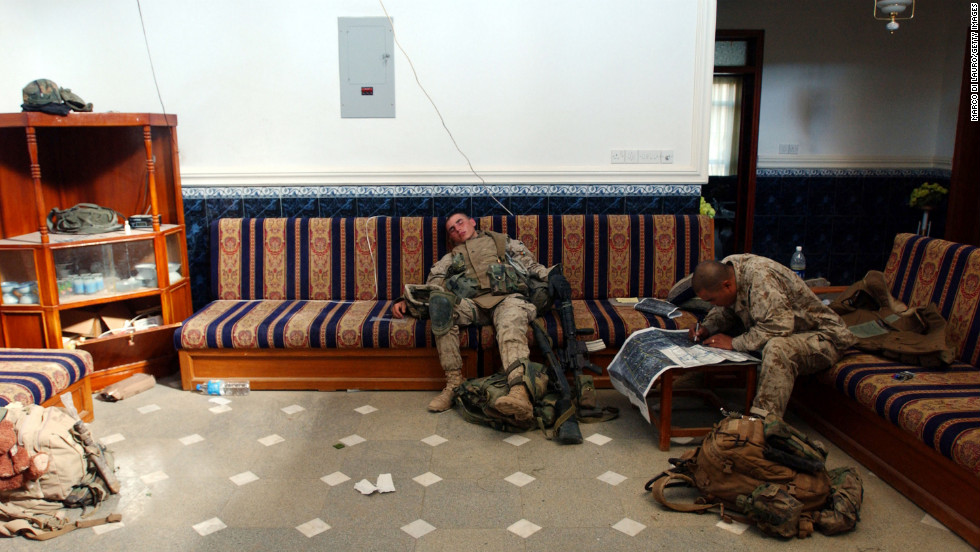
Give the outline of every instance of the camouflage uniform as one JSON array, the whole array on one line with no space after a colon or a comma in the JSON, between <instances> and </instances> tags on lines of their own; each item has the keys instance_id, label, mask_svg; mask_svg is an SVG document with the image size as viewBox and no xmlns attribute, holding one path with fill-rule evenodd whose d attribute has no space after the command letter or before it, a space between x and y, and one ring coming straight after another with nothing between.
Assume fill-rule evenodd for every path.
<instances>
[{"instance_id":1,"label":"camouflage uniform","mask_svg":"<svg viewBox=\"0 0 980 552\"><path fill-rule=\"evenodd\" d=\"M435 338L442 368L447 372L462 369L462 362L459 347L459 326L493 324L504 369L509 371L515 362L529 357L527 333L530 324L536 316L535 307L521 294L491 295L487 271L490 265L498 262L496 245L492 237L485 232L479 230L475 236L459 245L433 265L426 284L444 287L455 257L459 254L463 255L466 277L476 282L478 291L472 298L461 298L454 308L452 326L448 334ZM540 264L519 240L507 239L506 246L507 254L532 276L543 280L547 280L548 268Z\"/></svg>"},{"instance_id":2,"label":"camouflage uniform","mask_svg":"<svg viewBox=\"0 0 980 552\"><path fill-rule=\"evenodd\" d=\"M737 291L735 303L728 307L713 307L701 324L711 333L729 333L740 327L746 330L732 339L732 348L739 351L761 351L762 361L757 393L752 408L753 412L762 415L773 413L780 416L784 415L797 375L819 372L832 366L839 358L842 351L858 341L838 315L820 301L797 275L786 267L770 259L749 254L727 256L722 262L734 266Z\"/></svg>"}]
</instances>

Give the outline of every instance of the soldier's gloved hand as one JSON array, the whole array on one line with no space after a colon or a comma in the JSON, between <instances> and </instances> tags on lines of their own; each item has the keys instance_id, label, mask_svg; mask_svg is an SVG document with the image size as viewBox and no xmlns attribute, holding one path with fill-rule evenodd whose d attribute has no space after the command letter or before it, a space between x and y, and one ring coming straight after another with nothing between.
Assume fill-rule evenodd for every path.
<instances>
[{"instance_id":1,"label":"soldier's gloved hand","mask_svg":"<svg viewBox=\"0 0 980 552\"><path fill-rule=\"evenodd\" d=\"M552 268L548 275L549 292L552 297L561 300L570 300L572 292L570 284L563 274L561 265L559 264Z\"/></svg>"}]
</instances>

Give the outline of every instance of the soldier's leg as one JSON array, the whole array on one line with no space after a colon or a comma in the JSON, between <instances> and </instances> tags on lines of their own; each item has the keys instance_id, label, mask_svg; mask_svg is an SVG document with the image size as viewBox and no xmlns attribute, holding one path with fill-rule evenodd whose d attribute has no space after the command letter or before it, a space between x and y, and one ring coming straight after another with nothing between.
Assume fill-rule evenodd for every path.
<instances>
[{"instance_id":1,"label":"soldier's leg","mask_svg":"<svg viewBox=\"0 0 980 552\"><path fill-rule=\"evenodd\" d=\"M444 304L444 301L455 302L452 296L446 297L439 295L430 299L430 317L432 317L432 327L441 366L446 374L446 385L439 395L430 401L427 409L433 412L442 412L452 407L454 399L454 389L461 384L463 380L461 371L462 363L459 344L459 327L474 324L477 308L470 299L463 299L454 304ZM434 302L438 313L432 315Z\"/></svg>"},{"instance_id":2,"label":"soldier's leg","mask_svg":"<svg viewBox=\"0 0 980 552\"><path fill-rule=\"evenodd\" d=\"M758 387L751 411L754 414L764 417L770 413L780 417L784 415L797 376L817 373L830 367L840 358L840 352L827 340L814 333L807 333L771 339L763 349Z\"/></svg>"},{"instance_id":3,"label":"soldier's leg","mask_svg":"<svg viewBox=\"0 0 980 552\"><path fill-rule=\"evenodd\" d=\"M523 382L529 355L527 336L529 325L537 315L534 305L519 296L512 296L503 300L493 311L493 320L502 362L510 389L508 395L501 397L494 403L494 407L503 414L513 416L520 420L530 419L533 414L533 408L528 391Z\"/></svg>"}]
</instances>

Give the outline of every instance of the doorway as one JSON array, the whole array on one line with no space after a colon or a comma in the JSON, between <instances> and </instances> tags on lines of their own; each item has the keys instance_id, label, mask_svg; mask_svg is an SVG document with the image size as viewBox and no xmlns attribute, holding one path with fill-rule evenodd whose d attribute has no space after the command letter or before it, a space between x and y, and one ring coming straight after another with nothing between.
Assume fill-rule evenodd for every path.
<instances>
[{"instance_id":1,"label":"doorway","mask_svg":"<svg viewBox=\"0 0 980 552\"><path fill-rule=\"evenodd\" d=\"M752 226L754 214L759 114L763 56L764 30L717 30L716 34L714 75L712 89L712 105L710 118L709 171L708 183L702 187L702 196L715 208L716 257L720 259L733 253L746 253L752 251Z\"/></svg>"}]
</instances>

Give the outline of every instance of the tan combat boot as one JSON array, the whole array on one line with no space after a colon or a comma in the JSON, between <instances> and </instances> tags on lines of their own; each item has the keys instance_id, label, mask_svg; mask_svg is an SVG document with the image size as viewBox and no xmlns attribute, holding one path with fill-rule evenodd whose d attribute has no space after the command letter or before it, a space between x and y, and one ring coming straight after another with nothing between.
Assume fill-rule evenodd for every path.
<instances>
[{"instance_id":1,"label":"tan combat boot","mask_svg":"<svg viewBox=\"0 0 980 552\"><path fill-rule=\"evenodd\" d=\"M440 412L448 410L453 406L455 396L454 389L462 383L463 379L460 370L446 371L447 382L445 387L440 394L431 401L428 406L428 410L432 412Z\"/></svg>"},{"instance_id":2,"label":"tan combat boot","mask_svg":"<svg viewBox=\"0 0 980 552\"><path fill-rule=\"evenodd\" d=\"M508 394L497 399L493 406L497 411L506 416L512 416L516 419L521 421L530 420L533 416L533 407L527 390L525 386L522 382L518 382L510 387Z\"/></svg>"}]
</instances>

